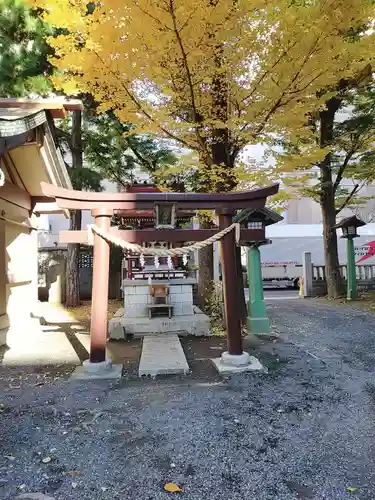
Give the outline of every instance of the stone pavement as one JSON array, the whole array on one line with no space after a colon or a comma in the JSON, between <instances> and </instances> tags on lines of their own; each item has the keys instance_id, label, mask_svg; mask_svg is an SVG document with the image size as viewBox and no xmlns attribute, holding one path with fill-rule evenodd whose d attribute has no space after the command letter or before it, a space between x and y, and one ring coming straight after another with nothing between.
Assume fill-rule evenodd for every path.
<instances>
[{"instance_id":1,"label":"stone pavement","mask_svg":"<svg viewBox=\"0 0 375 500\"><path fill-rule=\"evenodd\" d=\"M7 337L7 344L8 348L3 354L2 365L22 365L73 364L80 364L81 360L74 346L74 340L83 351L87 350L89 339L87 335L83 334L85 328L78 322L74 318L70 313L63 309L47 303L39 303L38 311L35 314L35 319L32 319L25 330L10 331Z\"/></svg>"},{"instance_id":2,"label":"stone pavement","mask_svg":"<svg viewBox=\"0 0 375 500\"><path fill-rule=\"evenodd\" d=\"M187 374L189 371L189 367L179 339L176 334L171 334L159 335L144 337L143 344L139 367L139 376L148 376L155 377L156 375L175 374Z\"/></svg>"}]
</instances>

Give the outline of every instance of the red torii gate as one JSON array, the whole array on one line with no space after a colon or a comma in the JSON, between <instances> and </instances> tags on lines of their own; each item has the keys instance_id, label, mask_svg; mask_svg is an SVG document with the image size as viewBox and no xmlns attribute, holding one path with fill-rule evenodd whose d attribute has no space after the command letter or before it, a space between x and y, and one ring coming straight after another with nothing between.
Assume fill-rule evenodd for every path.
<instances>
[{"instance_id":1,"label":"red torii gate","mask_svg":"<svg viewBox=\"0 0 375 500\"><path fill-rule=\"evenodd\" d=\"M179 193L101 193L70 190L43 183L41 185L45 199L39 201L49 201L53 198L60 209L77 210L90 210L96 225L102 232L111 233L111 218L117 211L132 210L149 210L160 204L178 204L179 209L194 210L214 210L219 219L219 231L232 225L233 217L238 210L249 208L256 209L264 207L268 197L278 193L278 184L252 191L223 194ZM108 292L109 272L109 260L110 244L98 234L94 234L92 301L90 340L90 363L104 363L107 338ZM221 239L221 253L223 276L228 355L234 361L243 356L241 324L236 276L235 237L234 231L230 231ZM204 241L219 232L214 229L181 230L177 229L156 229L154 230L116 230L116 236L130 243L138 243L152 241L182 242L191 241ZM59 242L89 244L89 230L80 231L61 231ZM265 227L250 229L241 229L240 240L248 242L265 241Z\"/></svg>"}]
</instances>

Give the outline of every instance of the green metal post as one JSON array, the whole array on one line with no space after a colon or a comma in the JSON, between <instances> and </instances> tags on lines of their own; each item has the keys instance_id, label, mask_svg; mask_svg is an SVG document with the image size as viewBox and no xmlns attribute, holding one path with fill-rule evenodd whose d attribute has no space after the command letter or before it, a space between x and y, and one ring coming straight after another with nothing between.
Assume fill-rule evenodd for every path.
<instances>
[{"instance_id":1,"label":"green metal post","mask_svg":"<svg viewBox=\"0 0 375 500\"><path fill-rule=\"evenodd\" d=\"M356 273L355 258L354 245L353 238L347 238L347 300L355 300L357 297L357 290Z\"/></svg>"},{"instance_id":2,"label":"green metal post","mask_svg":"<svg viewBox=\"0 0 375 500\"><path fill-rule=\"evenodd\" d=\"M269 333L270 329L270 323L267 314L264 300L262 278L261 263L259 247L257 246L253 246L248 250L247 257L247 266L249 291L248 314L247 324L249 332L255 334Z\"/></svg>"}]
</instances>

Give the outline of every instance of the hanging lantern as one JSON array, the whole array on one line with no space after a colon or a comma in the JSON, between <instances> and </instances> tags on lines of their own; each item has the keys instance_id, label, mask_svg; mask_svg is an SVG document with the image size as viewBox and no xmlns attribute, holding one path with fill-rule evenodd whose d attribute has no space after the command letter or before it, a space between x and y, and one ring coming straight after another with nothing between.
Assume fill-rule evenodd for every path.
<instances>
[{"instance_id":1,"label":"hanging lantern","mask_svg":"<svg viewBox=\"0 0 375 500\"><path fill-rule=\"evenodd\" d=\"M158 269L160 265L158 256L155 256L154 259L154 265L156 269Z\"/></svg>"}]
</instances>

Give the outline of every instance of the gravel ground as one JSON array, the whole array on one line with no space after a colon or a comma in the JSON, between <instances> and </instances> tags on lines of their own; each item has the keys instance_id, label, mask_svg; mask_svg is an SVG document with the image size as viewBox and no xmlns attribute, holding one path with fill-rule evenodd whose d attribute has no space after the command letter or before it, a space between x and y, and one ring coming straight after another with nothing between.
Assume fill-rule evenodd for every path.
<instances>
[{"instance_id":1,"label":"gravel ground","mask_svg":"<svg viewBox=\"0 0 375 500\"><path fill-rule=\"evenodd\" d=\"M280 341L264 341L252 349L268 367L268 374L237 375L224 382L210 376L149 380L124 380L120 382L69 382L68 370L48 369L37 372L15 369L2 369L0 397L0 498L10 500L25 492L43 492L58 500L135 499L143 500L166 499L174 494L163 492L163 483L173 481L182 488L180 497L190 500L245 500L340 499L352 498L375 500L375 413L374 346L375 316L313 301L287 300L269 304L271 318L281 334Z\"/></svg>"}]
</instances>

